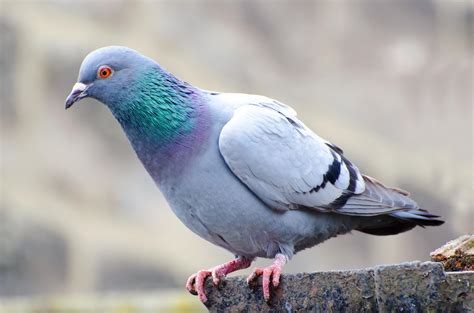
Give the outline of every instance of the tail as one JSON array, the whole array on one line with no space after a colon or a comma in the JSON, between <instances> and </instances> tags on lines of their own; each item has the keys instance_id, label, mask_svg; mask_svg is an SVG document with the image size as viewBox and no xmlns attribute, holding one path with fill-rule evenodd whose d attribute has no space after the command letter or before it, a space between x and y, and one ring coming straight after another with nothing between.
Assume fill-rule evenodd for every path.
<instances>
[{"instance_id":1,"label":"tail","mask_svg":"<svg viewBox=\"0 0 474 313\"><path fill-rule=\"evenodd\" d=\"M428 226L437 226L442 225L445 221L438 219L440 217L429 213L425 210L420 209L414 210L396 212L386 215L369 217L365 217L366 221L362 221L362 226L355 229L361 232L373 235L377 235L381 236L398 234L412 229L417 226L423 227Z\"/></svg>"},{"instance_id":2,"label":"tail","mask_svg":"<svg viewBox=\"0 0 474 313\"><path fill-rule=\"evenodd\" d=\"M363 176L366 185L366 189L362 194L350 198L344 206L339 210L346 211L364 211L368 209L372 214L361 218L361 226L355 229L364 233L375 235L392 235L407 231L417 226L425 227L426 226L439 226L445 222L436 215L430 214L429 212L419 207L417 203L409 197L407 192L399 189L391 188L385 186L371 177ZM378 211L379 214L373 214Z\"/></svg>"}]
</instances>

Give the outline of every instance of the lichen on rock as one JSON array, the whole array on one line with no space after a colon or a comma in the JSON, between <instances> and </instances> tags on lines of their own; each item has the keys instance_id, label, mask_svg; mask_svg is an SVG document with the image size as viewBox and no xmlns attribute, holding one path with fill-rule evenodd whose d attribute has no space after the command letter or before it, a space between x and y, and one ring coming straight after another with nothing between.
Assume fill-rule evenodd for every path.
<instances>
[{"instance_id":1,"label":"lichen on rock","mask_svg":"<svg viewBox=\"0 0 474 313\"><path fill-rule=\"evenodd\" d=\"M448 242L444 245L434 251L430 254L432 261L438 262L442 262L445 270L448 271L474 271L474 235L465 235L453 240Z\"/></svg>"}]
</instances>

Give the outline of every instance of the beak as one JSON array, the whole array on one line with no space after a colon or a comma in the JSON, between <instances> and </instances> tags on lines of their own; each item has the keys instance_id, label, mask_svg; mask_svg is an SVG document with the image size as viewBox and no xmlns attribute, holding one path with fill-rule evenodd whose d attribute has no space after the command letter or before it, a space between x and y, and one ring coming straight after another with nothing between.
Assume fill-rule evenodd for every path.
<instances>
[{"instance_id":1,"label":"beak","mask_svg":"<svg viewBox=\"0 0 474 313\"><path fill-rule=\"evenodd\" d=\"M86 92L90 85L88 85L78 82L73 87L71 92L67 98L65 104L65 109L67 109L73 105L76 102L88 96Z\"/></svg>"}]
</instances>

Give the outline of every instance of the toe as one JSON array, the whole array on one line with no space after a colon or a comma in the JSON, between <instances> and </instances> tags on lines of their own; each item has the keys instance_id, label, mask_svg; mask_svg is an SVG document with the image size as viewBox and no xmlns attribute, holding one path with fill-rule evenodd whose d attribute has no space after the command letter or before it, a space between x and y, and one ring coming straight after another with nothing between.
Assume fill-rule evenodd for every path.
<instances>
[{"instance_id":1,"label":"toe","mask_svg":"<svg viewBox=\"0 0 474 313\"><path fill-rule=\"evenodd\" d=\"M263 274L263 270L260 268L255 268L252 272L247 278L246 281L248 285L251 285L254 280L259 276Z\"/></svg>"},{"instance_id":2,"label":"toe","mask_svg":"<svg viewBox=\"0 0 474 313\"><path fill-rule=\"evenodd\" d=\"M195 281L195 288L197 292L199 298L204 304L207 300L207 298L205 292L205 279L212 274L208 271L199 271L197 275Z\"/></svg>"},{"instance_id":3,"label":"toe","mask_svg":"<svg viewBox=\"0 0 474 313\"><path fill-rule=\"evenodd\" d=\"M270 278L272 274L272 269L270 268L266 268L263 270L262 283L262 287L265 301L269 301L270 297Z\"/></svg>"},{"instance_id":4,"label":"toe","mask_svg":"<svg viewBox=\"0 0 474 313\"><path fill-rule=\"evenodd\" d=\"M219 284L221 279L224 275L222 274L217 270L213 270L212 273L213 284L216 286L220 285Z\"/></svg>"},{"instance_id":5,"label":"toe","mask_svg":"<svg viewBox=\"0 0 474 313\"><path fill-rule=\"evenodd\" d=\"M194 295L197 295L197 293L194 287L195 279L197 274L192 274L188 279L186 284L186 288L188 291L189 292Z\"/></svg>"},{"instance_id":6,"label":"toe","mask_svg":"<svg viewBox=\"0 0 474 313\"><path fill-rule=\"evenodd\" d=\"M206 303L207 301L207 297L204 291L200 294L198 292L198 296L199 300L203 303Z\"/></svg>"},{"instance_id":7,"label":"toe","mask_svg":"<svg viewBox=\"0 0 474 313\"><path fill-rule=\"evenodd\" d=\"M272 282L274 287L278 287L280 283L281 270L279 268L275 268L273 271L273 277Z\"/></svg>"}]
</instances>

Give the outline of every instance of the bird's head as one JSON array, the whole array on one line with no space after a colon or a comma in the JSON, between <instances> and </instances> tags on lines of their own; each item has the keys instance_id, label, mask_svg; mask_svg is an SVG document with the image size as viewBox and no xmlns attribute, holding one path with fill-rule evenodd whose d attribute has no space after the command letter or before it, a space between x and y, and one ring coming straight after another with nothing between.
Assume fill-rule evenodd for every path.
<instances>
[{"instance_id":1,"label":"bird's head","mask_svg":"<svg viewBox=\"0 0 474 313\"><path fill-rule=\"evenodd\" d=\"M95 50L85 57L80 68L78 80L66 100L65 106L66 110L76 102L87 97L93 98L109 106L119 103L128 92L139 74L159 66L154 61L129 48L117 46L110 46Z\"/></svg>"}]
</instances>

